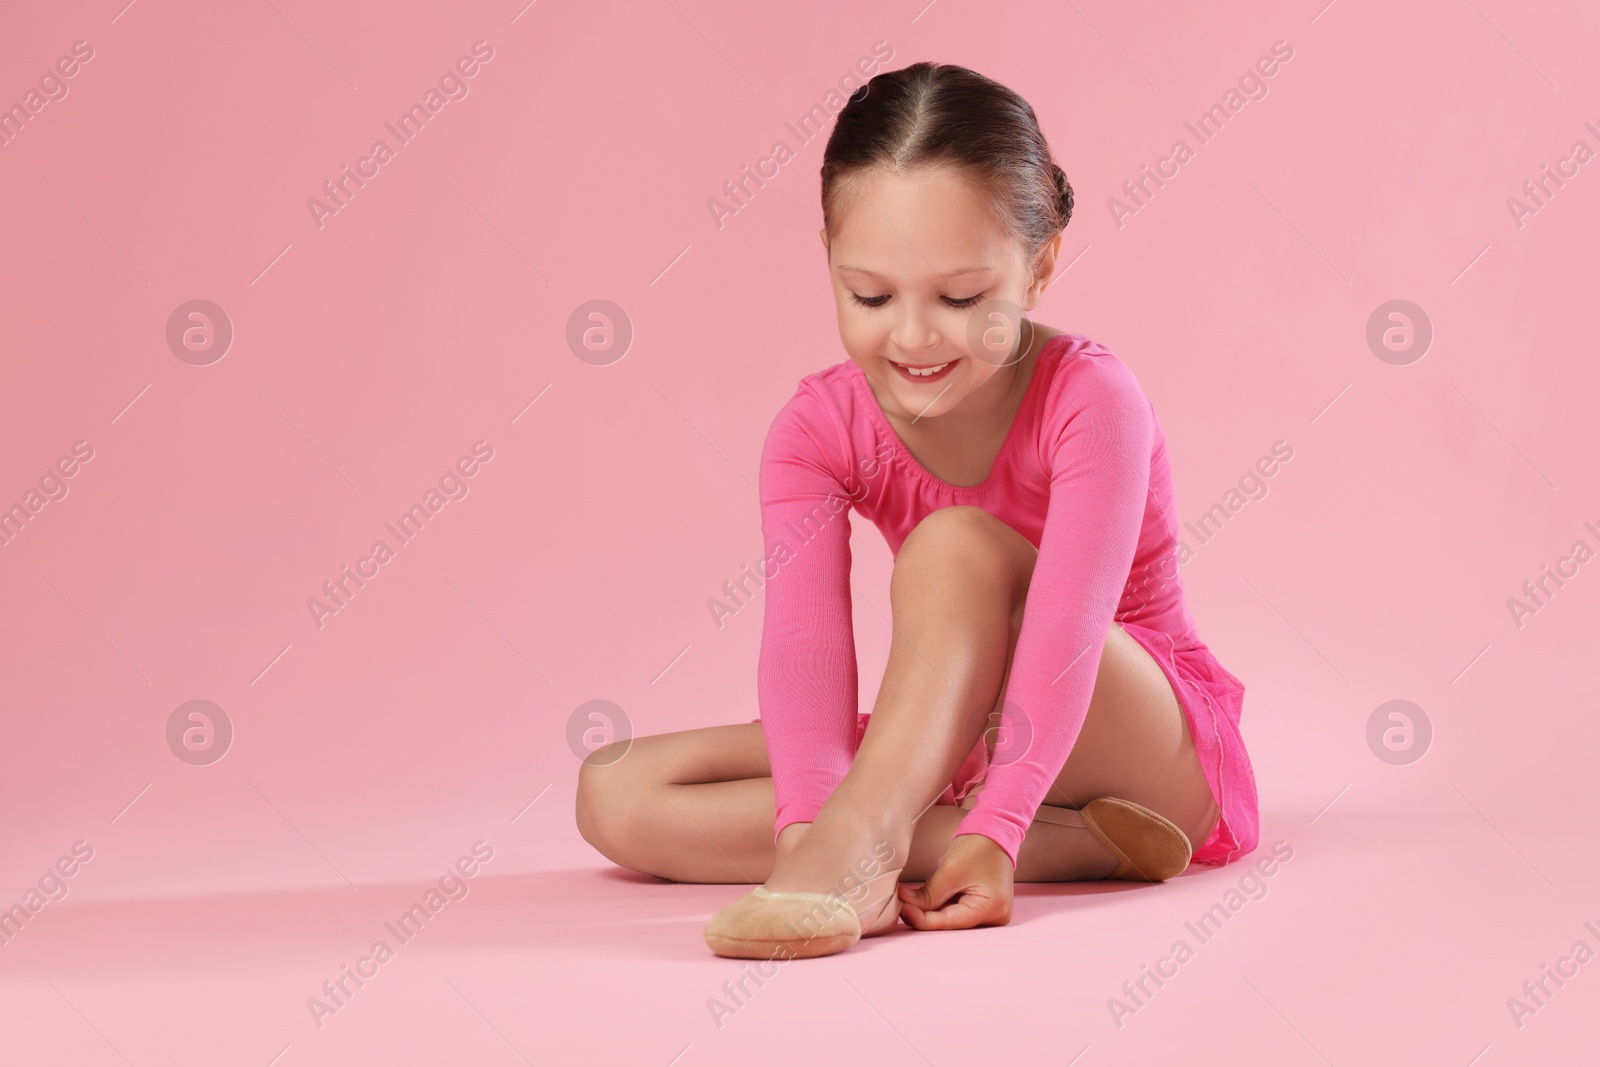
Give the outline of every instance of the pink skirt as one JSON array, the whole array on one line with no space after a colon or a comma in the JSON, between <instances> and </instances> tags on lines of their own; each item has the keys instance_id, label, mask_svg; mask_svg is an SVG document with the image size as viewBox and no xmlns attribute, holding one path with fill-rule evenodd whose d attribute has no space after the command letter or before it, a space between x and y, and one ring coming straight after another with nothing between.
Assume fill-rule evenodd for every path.
<instances>
[{"instance_id":1,"label":"pink skirt","mask_svg":"<svg viewBox=\"0 0 1600 1067\"><path fill-rule=\"evenodd\" d=\"M1172 687L1188 723L1202 769L1221 813L1217 826L1191 858L1192 863L1219 867L1256 849L1259 836L1258 796L1253 768L1240 731L1244 684L1220 665L1205 644L1177 652L1169 633L1124 621L1121 626L1156 660Z\"/></svg>"}]
</instances>

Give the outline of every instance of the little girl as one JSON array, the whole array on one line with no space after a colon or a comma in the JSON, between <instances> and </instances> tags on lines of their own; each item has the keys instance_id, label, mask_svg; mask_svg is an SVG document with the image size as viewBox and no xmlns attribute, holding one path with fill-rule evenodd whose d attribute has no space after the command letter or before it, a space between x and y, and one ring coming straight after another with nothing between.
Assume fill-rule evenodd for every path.
<instances>
[{"instance_id":1,"label":"little girl","mask_svg":"<svg viewBox=\"0 0 1600 1067\"><path fill-rule=\"evenodd\" d=\"M704 938L717 955L765 959L828 955L904 922L921 931L1008 923L1014 881L1163 880L1194 864L1222 865L1255 849L1259 825L1254 775L1239 729L1244 688L1201 641L1182 594L1170 461L1162 429L1132 370L1100 343L1028 320L1051 279L1074 198L1026 100L962 66L921 63L878 75L841 110L823 156L822 232L846 360L806 376L770 427L759 466L765 556L757 721L620 741L590 755L580 773L576 818L582 836L615 863L675 881L765 883L712 916ZM858 714L847 508L853 507L881 531L894 555L888 606L868 603L894 630L873 713Z\"/></svg>"}]
</instances>

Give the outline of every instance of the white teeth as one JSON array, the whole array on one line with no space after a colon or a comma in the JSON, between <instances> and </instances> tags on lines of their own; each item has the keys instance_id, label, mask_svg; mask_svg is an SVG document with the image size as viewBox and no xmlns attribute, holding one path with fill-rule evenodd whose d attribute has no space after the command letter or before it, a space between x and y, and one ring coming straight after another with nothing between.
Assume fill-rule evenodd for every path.
<instances>
[{"instance_id":1,"label":"white teeth","mask_svg":"<svg viewBox=\"0 0 1600 1067\"><path fill-rule=\"evenodd\" d=\"M900 365L902 369L915 376L930 376L938 373L947 367L949 363L923 369L918 369Z\"/></svg>"}]
</instances>

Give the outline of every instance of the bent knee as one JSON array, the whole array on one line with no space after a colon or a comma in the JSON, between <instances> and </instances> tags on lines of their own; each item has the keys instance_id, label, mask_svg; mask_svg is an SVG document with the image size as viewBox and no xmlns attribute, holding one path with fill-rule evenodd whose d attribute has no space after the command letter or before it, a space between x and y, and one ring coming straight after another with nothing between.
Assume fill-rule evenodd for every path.
<instances>
[{"instance_id":1,"label":"bent knee","mask_svg":"<svg viewBox=\"0 0 1600 1067\"><path fill-rule=\"evenodd\" d=\"M629 741L619 741L600 747L589 754L580 766L575 805L575 818L580 835L601 853L614 860L617 847L628 839L628 825L635 820L639 783L624 757Z\"/></svg>"},{"instance_id":2,"label":"bent knee","mask_svg":"<svg viewBox=\"0 0 1600 1067\"><path fill-rule=\"evenodd\" d=\"M952 505L929 512L907 535L895 557L893 576L903 579L907 573L920 574L932 571L954 577L958 576L986 583L998 583L1021 577L1024 589L1037 552L1024 537L1001 520L979 507L968 505Z\"/></svg>"},{"instance_id":3,"label":"bent knee","mask_svg":"<svg viewBox=\"0 0 1600 1067\"><path fill-rule=\"evenodd\" d=\"M941 539L949 537L972 536L1001 522L983 508L973 505L951 505L932 510L921 519L907 536L906 543L916 540Z\"/></svg>"},{"instance_id":4,"label":"bent knee","mask_svg":"<svg viewBox=\"0 0 1600 1067\"><path fill-rule=\"evenodd\" d=\"M1022 540L1021 535L984 509L971 505L954 505L934 510L923 517L905 538L896 557L896 565L909 561L919 561L924 557L958 555L964 560L971 559L974 554L989 555L984 549L1000 550L1013 540Z\"/></svg>"}]
</instances>

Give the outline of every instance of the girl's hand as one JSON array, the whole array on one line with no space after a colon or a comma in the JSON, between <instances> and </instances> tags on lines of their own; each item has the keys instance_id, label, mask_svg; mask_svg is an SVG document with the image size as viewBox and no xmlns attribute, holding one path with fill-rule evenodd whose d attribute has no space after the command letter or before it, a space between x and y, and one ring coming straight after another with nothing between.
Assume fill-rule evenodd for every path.
<instances>
[{"instance_id":1,"label":"girl's hand","mask_svg":"<svg viewBox=\"0 0 1600 1067\"><path fill-rule=\"evenodd\" d=\"M898 890L903 904L902 915L908 924L919 930L963 929L989 925L1006 925L1011 918L1013 901L1013 867L1007 855L992 839L980 834L959 834L953 838L925 885L918 887L901 885Z\"/></svg>"}]
</instances>

